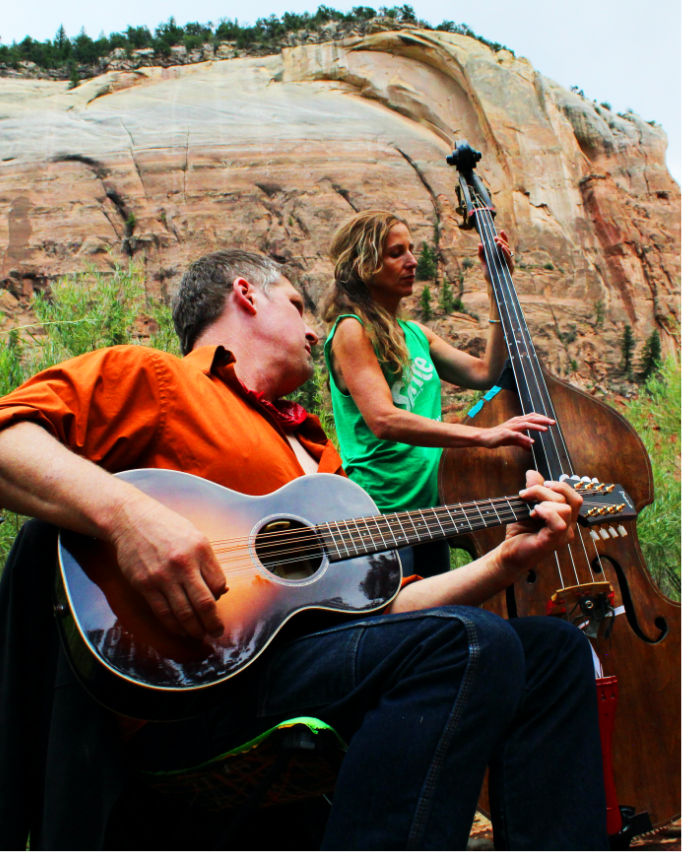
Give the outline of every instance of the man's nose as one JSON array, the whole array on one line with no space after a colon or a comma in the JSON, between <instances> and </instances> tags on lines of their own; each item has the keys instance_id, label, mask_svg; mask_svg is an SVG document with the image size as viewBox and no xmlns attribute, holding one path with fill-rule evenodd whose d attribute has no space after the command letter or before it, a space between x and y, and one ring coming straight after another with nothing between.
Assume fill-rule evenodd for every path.
<instances>
[{"instance_id":1,"label":"man's nose","mask_svg":"<svg viewBox=\"0 0 682 852\"><path fill-rule=\"evenodd\" d=\"M319 337L313 329L306 325L306 330L305 334L306 338L311 346L315 346L319 341Z\"/></svg>"}]
</instances>

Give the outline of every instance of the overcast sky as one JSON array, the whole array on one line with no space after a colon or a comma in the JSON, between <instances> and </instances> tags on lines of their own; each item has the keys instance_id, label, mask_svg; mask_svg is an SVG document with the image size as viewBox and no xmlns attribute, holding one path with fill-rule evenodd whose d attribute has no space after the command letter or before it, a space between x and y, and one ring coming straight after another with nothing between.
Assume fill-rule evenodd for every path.
<instances>
[{"instance_id":1,"label":"overcast sky","mask_svg":"<svg viewBox=\"0 0 682 852\"><path fill-rule=\"evenodd\" d=\"M435 25L443 20L465 23L481 36L500 42L529 59L538 71L565 86L578 85L588 98L609 102L616 111L633 110L647 120L657 120L669 135L668 166L679 183L682 175L681 136L681 87L680 64L681 6L679 0L577 0L566 2L547 0L476 0L467 4L432 0L416 0L413 4L417 16ZM301 0L251 0L246 6L233 0L116 0L108 3L89 0L25 0L13 3L5 0L0 21L0 38L5 45L29 35L40 40L52 37L61 23L69 36L75 36L83 25L91 37L123 29L128 25L146 25L151 29L173 14L180 25L190 21L217 22L222 18L238 18L243 25L274 13L314 11L318 3ZM345 12L361 2L369 5L369 0L350 2L327 0L327 5Z\"/></svg>"}]
</instances>

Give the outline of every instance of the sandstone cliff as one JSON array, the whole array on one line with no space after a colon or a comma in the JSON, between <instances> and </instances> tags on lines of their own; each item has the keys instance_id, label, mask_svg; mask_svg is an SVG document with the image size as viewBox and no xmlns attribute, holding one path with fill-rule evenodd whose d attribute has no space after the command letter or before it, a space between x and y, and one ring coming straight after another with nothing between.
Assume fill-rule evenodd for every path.
<instances>
[{"instance_id":1,"label":"sandstone cliff","mask_svg":"<svg viewBox=\"0 0 682 852\"><path fill-rule=\"evenodd\" d=\"M433 328L475 353L482 349L487 331L487 296L476 258L476 235L458 229L454 172L444 162L455 140L464 138L484 153L479 170L492 191L500 225L510 233L518 264L515 280L538 350L552 370L588 386L618 375L622 327L630 323L640 344L656 327L668 352L679 337L680 191L665 167L666 134L631 114L619 116L540 76L527 61L458 34L405 30L285 49L278 55L106 73L69 91L65 82L0 78L0 310L7 312L6 325L16 321L34 287L45 287L56 276L132 257L144 267L149 290L169 294L189 260L217 248L233 246L264 251L286 263L288 272L314 313L332 271L325 254L333 231L352 211L384 206L409 220L417 244L436 242L439 254L438 282L448 278L469 313L435 316Z\"/></svg>"}]
</instances>

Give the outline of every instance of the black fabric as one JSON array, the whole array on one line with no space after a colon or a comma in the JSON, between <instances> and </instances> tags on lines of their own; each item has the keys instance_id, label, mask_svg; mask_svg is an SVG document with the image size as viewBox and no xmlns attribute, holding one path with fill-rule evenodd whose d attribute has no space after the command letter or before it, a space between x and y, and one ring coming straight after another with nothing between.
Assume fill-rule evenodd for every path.
<instances>
[{"instance_id":1,"label":"black fabric","mask_svg":"<svg viewBox=\"0 0 682 852\"><path fill-rule=\"evenodd\" d=\"M51 592L56 559L56 528L34 519L21 528L0 581L0 781L0 848L25 850L29 831L32 849L102 849L107 818L127 778L121 758L120 739L115 719L79 686L62 651L52 611Z\"/></svg>"}]
</instances>

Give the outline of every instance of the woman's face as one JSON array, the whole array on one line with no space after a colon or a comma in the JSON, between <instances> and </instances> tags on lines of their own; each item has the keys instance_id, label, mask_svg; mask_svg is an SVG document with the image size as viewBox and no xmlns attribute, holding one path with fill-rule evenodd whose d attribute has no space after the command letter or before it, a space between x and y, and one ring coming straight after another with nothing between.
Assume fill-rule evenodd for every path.
<instances>
[{"instance_id":1,"label":"woman's face","mask_svg":"<svg viewBox=\"0 0 682 852\"><path fill-rule=\"evenodd\" d=\"M400 300L412 294L414 284L417 261L413 253L414 247L409 230L404 224L398 223L391 228L386 239L383 252L383 265L381 270L375 274L369 287L372 297L384 307L390 310L395 310Z\"/></svg>"}]
</instances>

